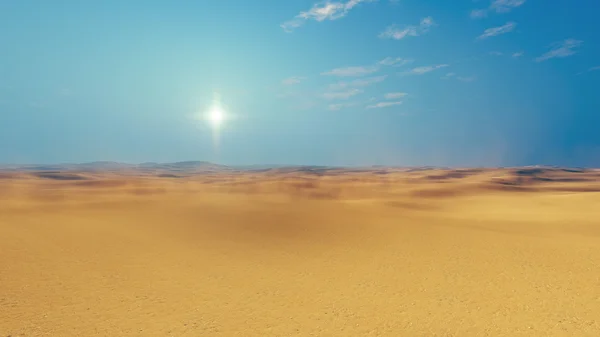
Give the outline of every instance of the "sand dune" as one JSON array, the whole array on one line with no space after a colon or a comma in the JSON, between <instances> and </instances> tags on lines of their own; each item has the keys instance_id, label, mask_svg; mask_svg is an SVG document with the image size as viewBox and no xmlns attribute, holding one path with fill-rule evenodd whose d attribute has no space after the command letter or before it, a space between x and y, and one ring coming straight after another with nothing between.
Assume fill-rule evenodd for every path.
<instances>
[{"instance_id":1,"label":"sand dune","mask_svg":"<svg viewBox=\"0 0 600 337\"><path fill-rule=\"evenodd\" d=\"M171 166L149 163L142 167L103 163L104 169L46 167L41 170L10 169L0 173L0 336L461 336L600 336L600 171L545 168L466 169L455 170L374 168L368 169L320 168L268 168L252 171L199 167L197 162Z\"/></svg>"}]
</instances>

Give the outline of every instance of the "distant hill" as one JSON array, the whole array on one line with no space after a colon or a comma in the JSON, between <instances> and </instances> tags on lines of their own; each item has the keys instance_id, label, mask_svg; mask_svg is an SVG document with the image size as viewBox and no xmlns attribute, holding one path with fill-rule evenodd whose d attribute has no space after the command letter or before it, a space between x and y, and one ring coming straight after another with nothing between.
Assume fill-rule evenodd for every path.
<instances>
[{"instance_id":1,"label":"distant hill","mask_svg":"<svg viewBox=\"0 0 600 337\"><path fill-rule=\"evenodd\" d=\"M232 170L228 166L216 164L204 161L189 161L170 163L155 163L151 162L136 164L106 161L95 161L97 162L78 163L46 164L48 165L31 164L17 165L19 164L0 165L0 169L11 170L36 171L78 171L121 170L135 169L158 170L188 170L192 171L199 170Z\"/></svg>"},{"instance_id":2,"label":"distant hill","mask_svg":"<svg viewBox=\"0 0 600 337\"><path fill-rule=\"evenodd\" d=\"M230 171L233 169L227 166L204 161L182 161L184 162L166 163L156 163L150 162L144 163L137 165L137 168L149 170L156 170L179 171Z\"/></svg>"}]
</instances>

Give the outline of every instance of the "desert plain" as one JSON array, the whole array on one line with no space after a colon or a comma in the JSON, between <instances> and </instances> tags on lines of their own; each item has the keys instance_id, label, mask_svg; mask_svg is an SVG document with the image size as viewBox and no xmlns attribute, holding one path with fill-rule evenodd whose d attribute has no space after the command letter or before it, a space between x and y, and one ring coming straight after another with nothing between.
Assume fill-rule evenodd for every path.
<instances>
[{"instance_id":1,"label":"desert plain","mask_svg":"<svg viewBox=\"0 0 600 337\"><path fill-rule=\"evenodd\" d=\"M420 168L416 169L371 168L355 169L299 167L256 170L208 170L147 168L38 170L11 168L0 171L0 337L37 336L428 336L600 336L600 171L551 168L449 169Z\"/></svg>"}]
</instances>

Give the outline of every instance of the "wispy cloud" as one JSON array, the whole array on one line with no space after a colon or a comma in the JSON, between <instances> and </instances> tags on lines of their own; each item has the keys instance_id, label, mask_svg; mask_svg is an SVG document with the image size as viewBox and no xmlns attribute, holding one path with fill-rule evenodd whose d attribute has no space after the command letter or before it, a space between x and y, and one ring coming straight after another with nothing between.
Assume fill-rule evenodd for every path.
<instances>
[{"instance_id":1,"label":"wispy cloud","mask_svg":"<svg viewBox=\"0 0 600 337\"><path fill-rule=\"evenodd\" d=\"M486 17L488 13L488 10L486 9L475 9L470 12L470 17L474 19L477 19Z\"/></svg>"},{"instance_id":2,"label":"wispy cloud","mask_svg":"<svg viewBox=\"0 0 600 337\"><path fill-rule=\"evenodd\" d=\"M600 71L600 66L593 66L595 67L591 67L584 71L582 71L576 74L579 75L584 74L584 73L596 71Z\"/></svg>"},{"instance_id":3,"label":"wispy cloud","mask_svg":"<svg viewBox=\"0 0 600 337\"><path fill-rule=\"evenodd\" d=\"M378 0L359 0L337 1L330 1L326 1L314 4L308 11L301 12L292 19L281 24L280 27L287 32L291 32L295 29L303 25L306 21L313 20L319 22L327 20L336 20L345 17L348 13L351 10L361 3L365 2L373 2Z\"/></svg>"},{"instance_id":4,"label":"wispy cloud","mask_svg":"<svg viewBox=\"0 0 600 337\"><path fill-rule=\"evenodd\" d=\"M386 66L393 66L397 67L405 65L414 62L414 60L412 59L406 59L399 57L386 57L386 58L380 61L379 60L379 64Z\"/></svg>"},{"instance_id":5,"label":"wispy cloud","mask_svg":"<svg viewBox=\"0 0 600 337\"><path fill-rule=\"evenodd\" d=\"M450 72L448 73L442 77L440 78L445 80L450 79L456 76L456 74L452 72Z\"/></svg>"},{"instance_id":6,"label":"wispy cloud","mask_svg":"<svg viewBox=\"0 0 600 337\"><path fill-rule=\"evenodd\" d=\"M493 0L490 5L490 10L492 10L498 13L505 13L509 12L513 9L521 6L527 1L525 0Z\"/></svg>"},{"instance_id":7,"label":"wispy cloud","mask_svg":"<svg viewBox=\"0 0 600 337\"><path fill-rule=\"evenodd\" d=\"M338 103L334 104L329 104L328 106L328 110L333 111L339 111L339 110L351 107L356 106L356 103Z\"/></svg>"},{"instance_id":8,"label":"wispy cloud","mask_svg":"<svg viewBox=\"0 0 600 337\"><path fill-rule=\"evenodd\" d=\"M369 109L384 108L399 105L403 103L400 101L394 101L392 102L380 102L375 104L369 105L365 108Z\"/></svg>"},{"instance_id":9,"label":"wispy cloud","mask_svg":"<svg viewBox=\"0 0 600 337\"><path fill-rule=\"evenodd\" d=\"M438 64L440 65L425 66L414 68L409 71L403 73L401 74L408 75L422 75L436 70L442 68L450 66L447 64Z\"/></svg>"},{"instance_id":10,"label":"wispy cloud","mask_svg":"<svg viewBox=\"0 0 600 337\"><path fill-rule=\"evenodd\" d=\"M551 50L536 58L535 59L536 62L540 62L548 60L554 58L564 58L573 55L577 53L575 49L579 48L583 43L583 41L572 39L566 39L566 40L554 43L550 45Z\"/></svg>"},{"instance_id":11,"label":"wispy cloud","mask_svg":"<svg viewBox=\"0 0 600 337\"><path fill-rule=\"evenodd\" d=\"M384 81L388 76L386 75L382 75L380 76L376 76L358 79L351 81L342 81L328 85L330 90L341 90L347 88L365 87Z\"/></svg>"},{"instance_id":12,"label":"wispy cloud","mask_svg":"<svg viewBox=\"0 0 600 337\"><path fill-rule=\"evenodd\" d=\"M406 59L399 57L387 57L371 65L361 66L353 66L336 68L325 72L322 72L321 75L335 76L340 77L359 77L368 75L374 73L378 71L384 66L389 66L398 67L414 62L414 59ZM380 79L381 82L384 78L378 77L368 79L370 80L375 80ZM356 81L352 83L363 83L359 81Z\"/></svg>"},{"instance_id":13,"label":"wispy cloud","mask_svg":"<svg viewBox=\"0 0 600 337\"><path fill-rule=\"evenodd\" d=\"M476 77L475 76L465 77L459 77L461 76L457 77L457 78L459 81L468 82L472 82L476 80Z\"/></svg>"},{"instance_id":14,"label":"wispy cloud","mask_svg":"<svg viewBox=\"0 0 600 337\"><path fill-rule=\"evenodd\" d=\"M506 53L497 51L493 51L488 53L493 56L505 56L514 58L518 58L523 56L524 54L524 52L522 51Z\"/></svg>"},{"instance_id":15,"label":"wispy cloud","mask_svg":"<svg viewBox=\"0 0 600 337\"><path fill-rule=\"evenodd\" d=\"M427 17L422 19L418 26L411 25L402 27L395 24L387 27L379 36L380 38L389 39L400 40L408 36L415 37L427 33L432 27L436 25L432 17Z\"/></svg>"},{"instance_id":16,"label":"wispy cloud","mask_svg":"<svg viewBox=\"0 0 600 337\"><path fill-rule=\"evenodd\" d=\"M355 96L364 92L362 89L352 88L354 89L350 89L343 91L331 92L327 92L323 94L324 99L335 100L344 100L348 99L353 96Z\"/></svg>"},{"instance_id":17,"label":"wispy cloud","mask_svg":"<svg viewBox=\"0 0 600 337\"><path fill-rule=\"evenodd\" d=\"M454 72L450 72L445 75L441 77L441 79L446 80L455 79L459 81L466 82L472 82L476 80L478 78L475 76L468 76L470 77L464 76L459 76L455 73Z\"/></svg>"},{"instance_id":18,"label":"wispy cloud","mask_svg":"<svg viewBox=\"0 0 600 337\"><path fill-rule=\"evenodd\" d=\"M389 100L398 99L404 97L408 94L404 92L394 92L392 93L388 93L384 95L385 99L391 99Z\"/></svg>"},{"instance_id":19,"label":"wispy cloud","mask_svg":"<svg viewBox=\"0 0 600 337\"><path fill-rule=\"evenodd\" d=\"M371 66L356 66L336 68L326 72L321 73L321 75L325 75L343 77L356 77L363 76L374 73L379 70L379 66L373 65Z\"/></svg>"},{"instance_id":20,"label":"wispy cloud","mask_svg":"<svg viewBox=\"0 0 600 337\"><path fill-rule=\"evenodd\" d=\"M522 51L518 51L520 52L516 52L511 55L514 58L518 58L523 56L524 54L524 52Z\"/></svg>"},{"instance_id":21,"label":"wispy cloud","mask_svg":"<svg viewBox=\"0 0 600 337\"><path fill-rule=\"evenodd\" d=\"M514 31L517 25L515 22L509 22L502 26L489 28L485 30L483 34L476 38L479 40L487 39L487 38L504 34Z\"/></svg>"},{"instance_id":22,"label":"wispy cloud","mask_svg":"<svg viewBox=\"0 0 600 337\"><path fill-rule=\"evenodd\" d=\"M475 9L470 12L470 17L473 19L479 19L487 17L489 12L501 13L505 13L509 12L513 9L522 6L527 0L492 0L488 8L480 9Z\"/></svg>"},{"instance_id":23,"label":"wispy cloud","mask_svg":"<svg viewBox=\"0 0 600 337\"><path fill-rule=\"evenodd\" d=\"M305 79L306 79L305 77L295 76L287 78L281 81L283 85L289 85L287 86L298 84L304 80Z\"/></svg>"}]
</instances>

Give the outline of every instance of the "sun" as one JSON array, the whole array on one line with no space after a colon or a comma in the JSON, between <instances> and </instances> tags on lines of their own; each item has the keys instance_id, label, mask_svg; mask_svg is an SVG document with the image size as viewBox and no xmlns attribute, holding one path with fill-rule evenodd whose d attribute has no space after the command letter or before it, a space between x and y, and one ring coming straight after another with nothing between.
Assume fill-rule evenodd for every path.
<instances>
[{"instance_id":1,"label":"sun","mask_svg":"<svg viewBox=\"0 0 600 337\"><path fill-rule=\"evenodd\" d=\"M207 115L208 122L215 128L219 128L222 124L225 118L225 116L224 112L221 107L214 105L209 111Z\"/></svg>"}]
</instances>

